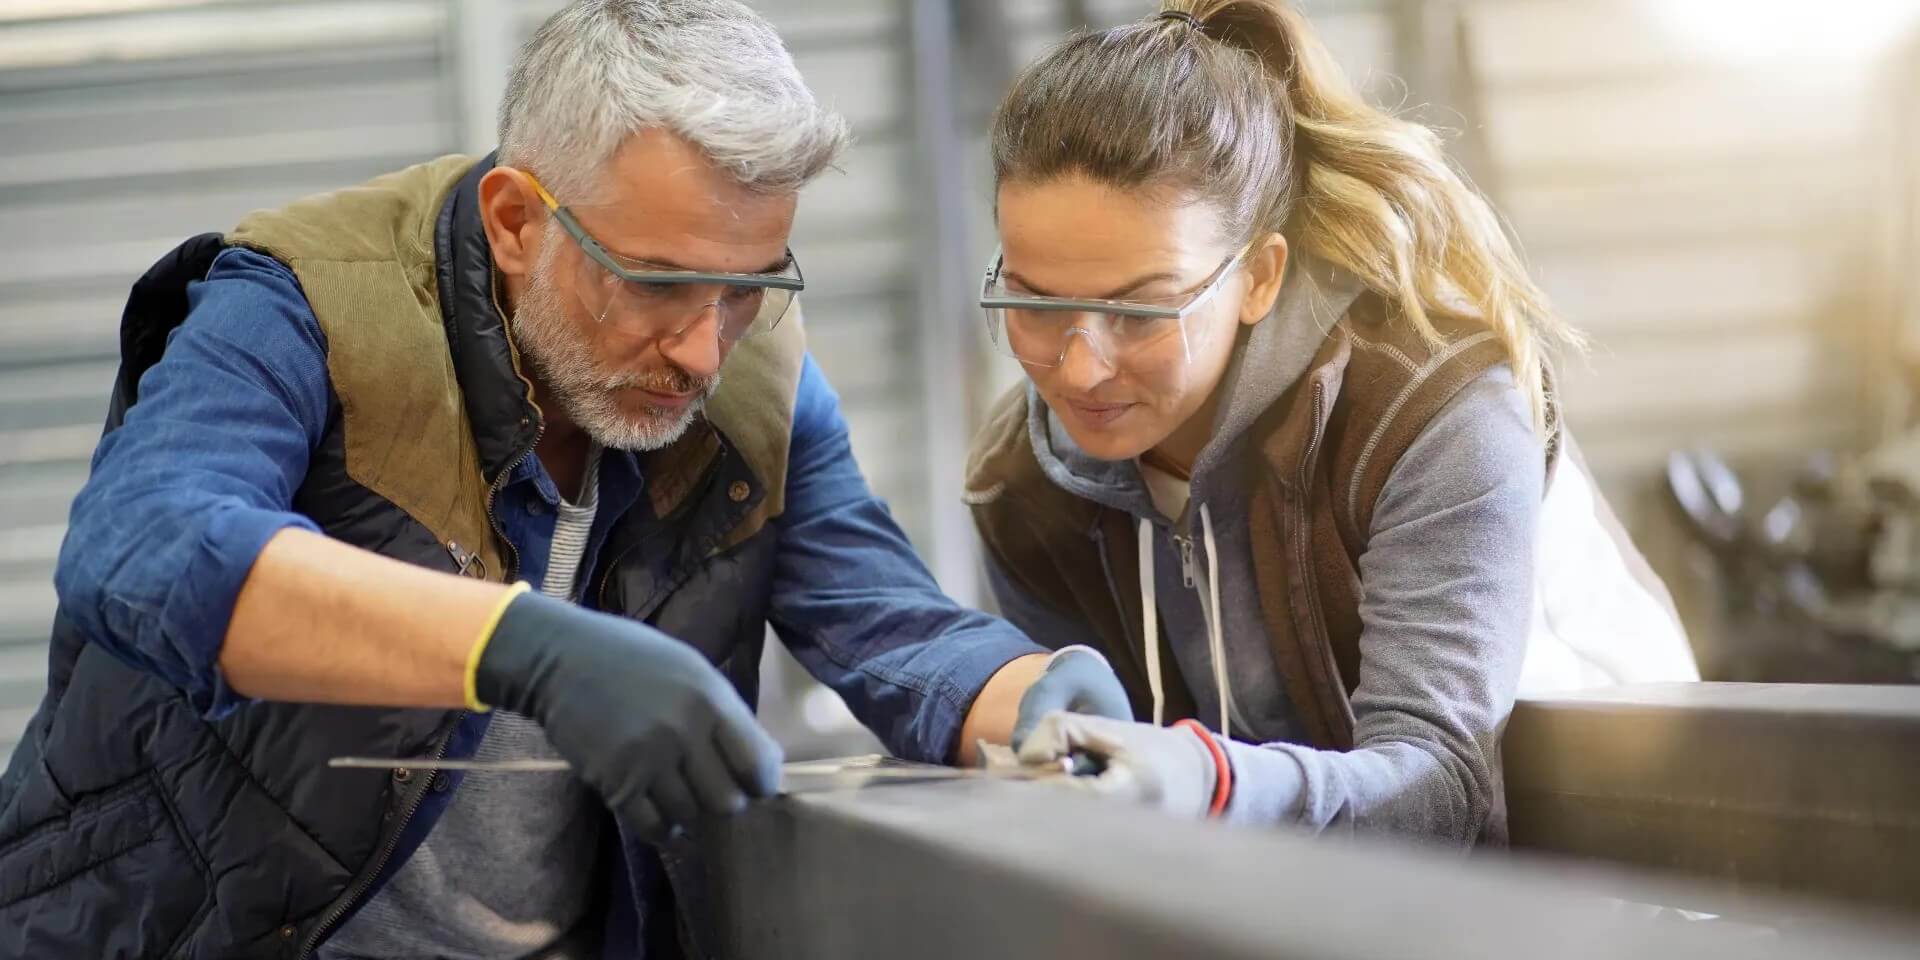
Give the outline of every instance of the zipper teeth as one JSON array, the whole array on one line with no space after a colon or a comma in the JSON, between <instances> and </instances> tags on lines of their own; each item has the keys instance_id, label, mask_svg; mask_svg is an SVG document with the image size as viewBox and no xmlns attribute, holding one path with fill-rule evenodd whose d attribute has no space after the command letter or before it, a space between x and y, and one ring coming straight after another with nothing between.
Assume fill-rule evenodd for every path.
<instances>
[{"instance_id":1,"label":"zipper teeth","mask_svg":"<svg viewBox=\"0 0 1920 960\"><path fill-rule=\"evenodd\" d=\"M423 779L415 795L401 815L400 824L392 832L376 858L373 869L364 875L335 906L309 936L296 956L300 958L308 957L328 931L367 890L384 869L408 824L431 791L434 773ZM436 749L433 760L443 759L451 740L451 736ZM455 727L467 717L467 711L459 711L455 717Z\"/></svg>"},{"instance_id":2,"label":"zipper teeth","mask_svg":"<svg viewBox=\"0 0 1920 960\"><path fill-rule=\"evenodd\" d=\"M523 449L521 453L501 470L489 488L485 504L485 510L491 529L506 550L509 559L503 582L511 581L519 569L519 558L517 549L505 534L494 511L497 495L515 470L531 456L544 434L544 420L536 429L532 444Z\"/></svg>"},{"instance_id":3,"label":"zipper teeth","mask_svg":"<svg viewBox=\"0 0 1920 960\"><path fill-rule=\"evenodd\" d=\"M1313 460L1320 438L1320 424L1324 406L1324 387L1316 382L1313 395L1313 412L1314 428L1302 463L1299 494L1295 499L1298 519L1303 535L1298 538L1297 552L1300 563L1300 574L1306 587L1306 610L1309 626L1319 633L1324 632L1317 600L1317 590L1312 582L1313 570L1309 544L1310 536L1305 534L1310 522L1305 503Z\"/></svg>"},{"instance_id":4,"label":"zipper teeth","mask_svg":"<svg viewBox=\"0 0 1920 960\"><path fill-rule=\"evenodd\" d=\"M378 854L373 868L356 882L309 936L296 956L300 958L308 957L328 931L365 892L384 869L400 837L430 792L433 775L429 775L401 815L400 821ZM513 472L530 457L544 433L544 421L536 430L533 442L503 469L489 488L485 508L491 529L508 552L509 564L505 579L509 580L518 569L519 561L517 550L501 528L493 509L497 495ZM439 745L432 759L443 759L450 744L450 737ZM454 728L466 719L469 712L463 710L455 713Z\"/></svg>"}]
</instances>

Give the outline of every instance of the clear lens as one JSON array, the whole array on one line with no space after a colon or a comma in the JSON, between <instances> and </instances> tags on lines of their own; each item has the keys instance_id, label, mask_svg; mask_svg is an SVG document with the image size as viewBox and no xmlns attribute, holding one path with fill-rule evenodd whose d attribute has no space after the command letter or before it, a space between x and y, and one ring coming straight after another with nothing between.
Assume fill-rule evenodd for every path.
<instances>
[{"instance_id":1,"label":"clear lens","mask_svg":"<svg viewBox=\"0 0 1920 960\"><path fill-rule=\"evenodd\" d=\"M991 308L986 310L990 337L1005 354L1026 363L1048 366L1062 364L1071 337L1084 336L1104 361L1111 363L1126 355L1148 348L1166 339L1183 335L1183 321L1172 318L1154 318L1059 309L1022 308Z\"/></svg>"},{"instance_id":2,"label":"clear lens","mask_svg":"<svg viewBox=\"0 0 1920 960\"><path fill-rule=\"evenodd\" d=\"M792 290L741 284L632 281L616 276L587 256L581 255L576 288L584 305L603 323L632 336L674 336L700 321L709 307L718 312L720 338L727 342L741 341L772 330L784 316L795 296Z\"/></svg>"}]
</instances>

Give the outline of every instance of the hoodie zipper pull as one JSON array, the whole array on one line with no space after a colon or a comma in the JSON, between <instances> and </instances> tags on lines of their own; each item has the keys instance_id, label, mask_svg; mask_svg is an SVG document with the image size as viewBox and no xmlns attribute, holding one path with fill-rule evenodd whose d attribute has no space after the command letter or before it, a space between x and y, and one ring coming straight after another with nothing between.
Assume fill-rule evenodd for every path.
<instances>
[{"instance_id":1,"label":"hoodie zipper pull","mask_svg":"<svg viewBox=\"0 0 1920 960\"><path fill-rule=\"evenodd\" d=\"M1188 588L1194 588L1196 583L1196 572L1194 562L1194 545L1192 539L1176 534L1172 536L1180 551L1184 584Z\"/></svg>"}]
</instances>

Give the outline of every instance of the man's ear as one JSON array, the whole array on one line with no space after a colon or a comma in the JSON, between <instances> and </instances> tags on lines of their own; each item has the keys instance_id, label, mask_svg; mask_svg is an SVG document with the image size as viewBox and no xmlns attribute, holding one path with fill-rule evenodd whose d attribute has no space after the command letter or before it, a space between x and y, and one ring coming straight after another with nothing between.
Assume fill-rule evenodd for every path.
<instances>
[{"instance_id":1,"label":"man's ear","mask_svg":"<svg viewBox=\"0 0 1920 960\"><path fill-rule=\"evenodd\" d=\"M496 166L484 174L478 186L481 216L495 266L512 281L523 278L537 265L545 218L548 214L527 173L510 167Z\"/></svg>"},{"instance_id":2,"label":"man's ear","mask_svg":"<svg viewBox=\"0 0 1920 960\"><path fill-rule=\"evenodd\" d=\"M1241 304L1239 320L1244 325L1256 324L1270 313L1282 286L1289 254L1288 244L1284 236L1277 232L1269 234L1255 245L1243 258L1243 264L1249 278L1249 284Z\"/></svg>"}]
</instances>

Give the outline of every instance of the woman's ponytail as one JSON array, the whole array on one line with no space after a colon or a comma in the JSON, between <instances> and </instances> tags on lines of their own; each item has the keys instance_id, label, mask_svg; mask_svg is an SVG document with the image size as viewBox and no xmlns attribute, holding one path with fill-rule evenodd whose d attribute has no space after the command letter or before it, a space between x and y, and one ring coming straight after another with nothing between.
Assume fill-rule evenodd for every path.
<instances>
[{"instance_id":1,"label":"woman's ponytail","mask_svg":"<svg viewBox=\"0 0 1920 960\"><path fill-rule=\"evenodd\" d=\"M1544 375L1545 355L1553 346L1579 347L1581 336L1553 314L1544 293L1533 283L1493 209L1448 160L1438 135L1426 126L1396 118L1366 103L1303 18L1283 0L1205 0L1166 6L1193 16L1209 36L1250 53L1265 70L1282 117L1291 122L1293 154L1288 188L1274 197L1263 228L1279 230L1312 253L1357 275L1374 290L1396 302L1405 321L1430 340L1440 339L1435 317L1449 317L1485 325L1506 345L1517 383L1529 393L1537 430L1547 430L1551 400Z\"/></svg>"}]
</instances>

